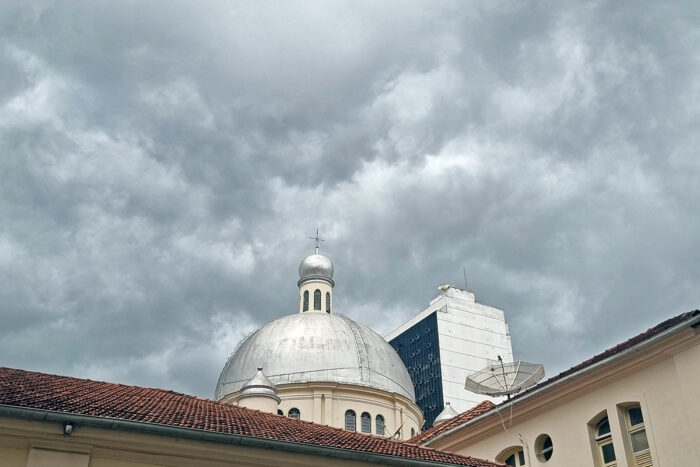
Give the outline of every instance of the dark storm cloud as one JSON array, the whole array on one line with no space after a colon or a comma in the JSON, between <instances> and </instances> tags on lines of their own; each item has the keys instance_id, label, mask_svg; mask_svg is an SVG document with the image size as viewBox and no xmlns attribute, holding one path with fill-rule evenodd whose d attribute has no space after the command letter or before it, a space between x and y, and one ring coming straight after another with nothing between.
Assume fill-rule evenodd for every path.
<instances>
[{"instance_id":1,"label":"dark storm cloud","mask_svg":"<svg viewBox=\"0 0 700 467\"><path fill-rule=\"evenodd\" d=\"M297 311L296 267L313 245L307 238L318 225L336 265L336 309L385 333L424 307L440 283L461 284L464 266L478 301L505 309L517 357L545 363L551 374L670 316L700 305L700 217L697 212L700 134L700 17L696 3L558 2L530 4L397 3L155 2L66 4L40 1L8 3L0 14L0 347L3 365L163 387L209 396L226 357L242 337L266 321Z\"/></svg>"}]
</instances>

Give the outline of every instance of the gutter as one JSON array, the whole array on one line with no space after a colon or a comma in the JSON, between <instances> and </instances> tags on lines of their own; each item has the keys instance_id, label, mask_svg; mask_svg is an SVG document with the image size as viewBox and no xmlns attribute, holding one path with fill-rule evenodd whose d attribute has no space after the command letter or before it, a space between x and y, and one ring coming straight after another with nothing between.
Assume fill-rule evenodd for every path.
<instances>
[{"instance_id":1,"label":"gutter","mask_svg":"<svg viewBox=\"0 0 700 467\"><path fill-rule=\"evenodd\" d=\"M535 386L530 392L526 392L520 397L511 401L507 401L484 413L450 429L438 435L422 444L424 446L428 446L437 441L451 435L461 429L470 426L490 417L500 410L515 406L519 402L527 400L560 386L572 380L585 375L601 367L622 359L633 353L640 351L648 347L685 328L696 327L700 322L700 314L699 314L668 329L650 338L607 358L575 372L549 384L545 384L540 387Z\"/></svg>"},{"instance_id":2,"label":"gutter","mask_svg":"<svg viewBox=\"0 0 700 467\"><path fill-rule=\"evenodd\" d=\"M4 416L34 421L62 423L71 422L78 428L84 426L103 429L142 433L171 437L264 449L271 449L309 455L329 457L364 462L402 467L407 466L434 466L457 465L447 463L404 458L382 454L295 442L240 435L215 432L198 429L178 427L162 424L142 422L48 410L0 404L0 416Z\"/></svg>"}]
</instances>

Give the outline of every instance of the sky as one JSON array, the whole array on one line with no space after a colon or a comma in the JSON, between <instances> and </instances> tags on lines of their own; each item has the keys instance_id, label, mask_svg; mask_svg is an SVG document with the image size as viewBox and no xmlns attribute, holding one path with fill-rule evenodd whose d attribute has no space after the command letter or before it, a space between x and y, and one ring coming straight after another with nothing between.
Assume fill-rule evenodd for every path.
<instances>
[{"instance_id":1,"label":"sky","mask_svg":"<svg viewBox=\"0 0 700 467\"><path fill-rule=\"evenodd\" d=\"M325 240L320 249L335 263L334 309L385 334L427 306L441 283L464 287L464 269L477 301L505 310L516 358L543 363L551 376L665 319L700 306L700 4L696 2L580 1L523 2L315 1L4 1L0 13L0 365L175 390L210 398L224 363L240 340L266 322L298 311L297 266L312 250L316 227Z\"/></svg>"}]
</instances>

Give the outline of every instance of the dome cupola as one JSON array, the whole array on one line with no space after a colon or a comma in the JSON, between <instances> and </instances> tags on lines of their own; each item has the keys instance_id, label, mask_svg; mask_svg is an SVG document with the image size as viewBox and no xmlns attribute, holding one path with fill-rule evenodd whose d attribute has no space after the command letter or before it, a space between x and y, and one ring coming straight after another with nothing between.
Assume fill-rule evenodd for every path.
<instances>
[{"instance_id":1,"label":"dome cupola","mask_svg":"<svg viewBox=\"0 0 700 467\"><path fill-rule=\"evenodd\" d=\"M237 405L264 411L272 413L276 412L280 399L277 395L277 391L275 386L264 374L261 367L257 367L257 373L243 385L240 392L236 398Z\"/></svg>"},{"instance_id":2,"label":"dome cupola","mask_svg":"<svg viewBox=\"0 0 700 467\"><path fill-rule=\"evenodd\" d=\"M299 267L299 277L298 286L310 280L322 280L334 285L333 279L334 269L332 261L325 256L316 253L308 256L302 261Z\"/></svg>"},{"instance_id":3,"label":"dome cupola","mask_svg":"<svg viewBox=\"0 0 700 467\"><path fill-rule=\"evenodd\" d=\"M316 231L316 251L300 263L298 284L300 297L299 312L270 321L246 337L236 348L226 363L217 383L215 397L222 402L260 410L355 431L359 420L361 432L386 436L392 433L402 439L407 439L423 426L424 418L415 401L415 392L410 375L397 352L383 337L364 325L332 310L334 266L330 259L318 253L320 239Z\"/></svg>"},{"instance_id":4,"label":"dome cupola","mask_svg":"<svg viewBox=\"0 0 700 467\"><path fill-rule=\"evenodd\" d=\"M436 426L440 424L457 416L458 414L455 409L451 407L450 402L446 402L443 410L435 419L432 426Z\"/></svg>"},{"instance_id":5,"label":"dome cupola","mask_svg":"<svg viewBox=\"0 0 700 467\"><path fill-rule=\"evenodd\" d=\"M318 228L315 237L309 237L315 241L315 254L305 257L299 267L299 279L297 283L300 294L300 313L313 312L324 312L330 314L332 306L332 292L334 285L333 277L334 273L334 267L332 261L326 256L319 254L319 244L324 240L319 237Z\"/></svg>"}]
</instances>

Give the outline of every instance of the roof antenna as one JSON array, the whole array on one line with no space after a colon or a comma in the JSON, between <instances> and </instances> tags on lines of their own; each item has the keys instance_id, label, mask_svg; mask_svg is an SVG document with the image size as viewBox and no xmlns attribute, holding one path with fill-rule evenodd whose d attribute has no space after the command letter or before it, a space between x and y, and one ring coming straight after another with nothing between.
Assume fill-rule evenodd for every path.
<instances>
[{"instance_id":1,"label":"roof antenna","mask_svg":"<svg viewBox=\"0 0 700 467\"><path fill-rule=\"evenodd\" d=\"M319 237L319 230L317 227L316 231L316 235L312 237L309 237L310 239L315 240L315 254L317 255L319 254L319 250L320 242L322 242L326 240Z\"/></svg>"},{"instance_id":2,"label":"roof antenna","mask_svg":"<svg viewBox=\"0 0 700 467\"><path fill-rule=\"evenodd\" d=\"M465 287L465 291L468 291L467 278L466 272L466 268L463 268L464 278Z\"/></svg>"}]
</instances>

